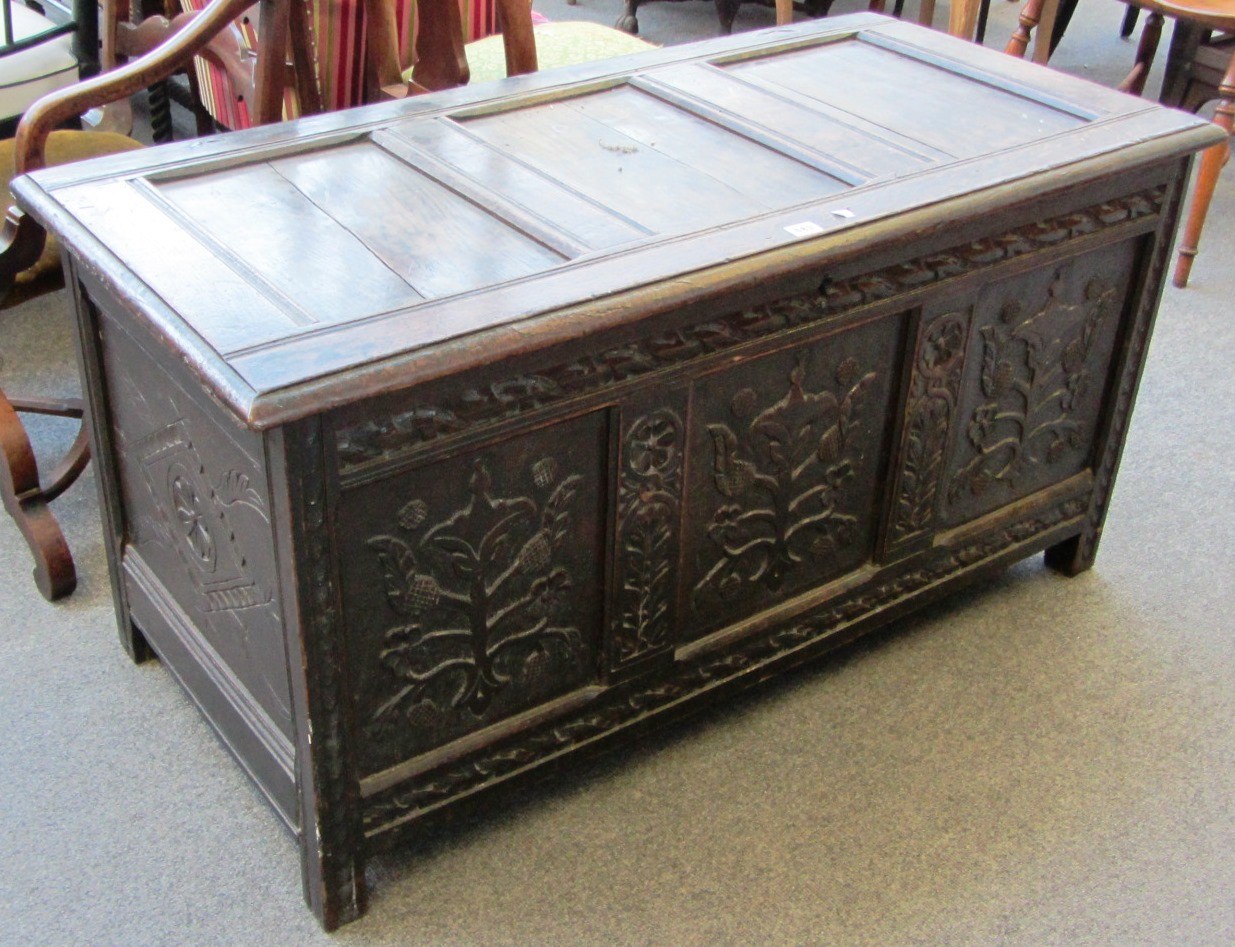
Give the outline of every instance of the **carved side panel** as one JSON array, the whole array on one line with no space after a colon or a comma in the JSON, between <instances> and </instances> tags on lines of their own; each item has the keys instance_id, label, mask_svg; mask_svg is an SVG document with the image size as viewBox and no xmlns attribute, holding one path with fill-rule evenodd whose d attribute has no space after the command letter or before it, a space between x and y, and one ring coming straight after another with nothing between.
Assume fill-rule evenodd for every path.
<instances>
[{"instance_id":1,"label":"carved side panel","mask_svg":"<svg viewBox=\"0 0 1235 947\"><path fill-rule=\"evenodd\" d=\"M596 678L602 591L606 426L604 412L598 412L347 490L340 499L339 534L343 596L358 727L362 730L360 769L373 773L577 687Z\"/></svg>"},{"instance_id":2,"label":"carved side panel","mask_svg":"<svg viewBox=\"0 0 1235 947\"><path fill-rule=\"evenodd\" d=\"M1093 439L1105 391L1108 367L1119 329L1137 243L1129 241L989 286L977 300L947 477L944 521L948 526L964 522L1073 475L1092 465Z\"/></svg>"},{"instance_id":3,"label":"carved side panel","mask_svg":"<svg viewBox=\"0 0 1235 947\"><path fill-rule=\"evenodd\" d=\"M115 430L120 486L124 498L128 543L237 680L287 738L293 734L282 619L277 598L277 573L262 446L257 436L219 418L212 405L202 406L122 330L108 326L103 336L105 367Z\"/></svg>"},{"instance_id":4,"label":"carved side panel","mask_svg":"<svg viewBox=\"0 0 1235 947\"><path fill-rule=\"evenodd\" d=\"M916 340L906 402L905 418L898 458L899 464L891 497L885 552L890 555L915 547L928 538L934 526L940 501L940 488L950 433L954 425L971 320L971 310L967 307L940 313L928 312L922 318Z\"/></svg>"},{"instance_id":5,"label":"carved side panel","mask_svg":"<svg viewBox=\"0 0 1235 947\"><path fill-rule=\"evenodd\" d=\"M676 594L682 495L685 460L686 393L660 390L622 409L617 481L614 562L607 647L608 670L611 674L670 649L676 640Z\"/></svg>"},{"instance_id":6,"label":"carved side panel","mask_svg":"<svg viewBox=\"0 0 1235 947\"><path fill-rule=\"evenodd\" d=\"M697 636L761 610L854 569L868 559L871 550L878 474L890 424L890 394L898 369L898 349L904 318L899 316L875 321L808 345L758 358L700 379L694 390L690 436L691 464L686 525L688 541L682 592L692 631Z\"/></svg>"}]
</instances>

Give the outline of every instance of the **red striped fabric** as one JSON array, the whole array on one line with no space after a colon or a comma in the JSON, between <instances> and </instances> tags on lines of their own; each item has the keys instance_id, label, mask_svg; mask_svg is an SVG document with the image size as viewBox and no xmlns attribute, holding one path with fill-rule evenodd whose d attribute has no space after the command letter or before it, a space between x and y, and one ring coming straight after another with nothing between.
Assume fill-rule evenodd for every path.
<instances>
[{"instance_id":1,"label":"red striped fabric","mask_svg":"<svg viewBox=\"0 0 1235 947\"><path fill-rule=\"evenodd\" d=\"M363 0L292 0L310 3L318 73L324 109L336 110L362 104L365 56ZM199 57L194 63L203 104L212 117L223 127L234 130L250 127L248 105L237 96L229 77L223 70ZM493 0L459 0L468 41L497 33L496 8ZM411 65L410 57L413 48L416 0L396 0L396 15L400 25L400 56L404 67ZM233 26L235 40L247 51L257 47L255 8ZM284 118L291 118L297 115L294 98L285 95ZM179 0L184 10L198 10L205 6L208 0Z\"/></svg>"}]
</instances>

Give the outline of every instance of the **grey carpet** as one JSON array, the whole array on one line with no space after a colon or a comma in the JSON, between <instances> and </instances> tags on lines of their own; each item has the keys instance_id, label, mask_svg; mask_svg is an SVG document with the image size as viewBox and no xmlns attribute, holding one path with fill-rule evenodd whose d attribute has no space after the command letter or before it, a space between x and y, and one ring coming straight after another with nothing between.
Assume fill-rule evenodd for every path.
<instances>
[{"instance_id":1,"label":"grey carpet","mask_svg":"<svg viewBox=\"0 0 1235 947\"><path fill-rule=\"evenodd\" d=\"M29 583L25 550L8 518L0 515L0 943L7 944L712 944L716 943L1229 945L1235 941L1235 555L1235 410L1231 371L1235 361L1235 169L1227 168L1190 290L1168 289L1097 567L1079 579L1061 579L1033 559L831 660L533 791L371 867L371 912L329 939L302 906L296 849L173 681L156 662L134 668L116 644L92 479L85 479L56 506L79 560L81 588L63 605L46 605ZM72 363L62 297L0 315L0 383L64 387ZM1059 53L1061 66L1106 80L1114 77L1133 53L1115 34L1122 6L1091 0ZM652 3L641 16L645 37L666 43L715 30L710 4ZM552 7L536 2L552 17L615 18L616 0ZM990 45L1003 44L1016 6L997 0ZM770 11L750 7L741 28L770 23ZM68 425L39 424L46 441L68 438Z\"/></svg>"}]
</instances>

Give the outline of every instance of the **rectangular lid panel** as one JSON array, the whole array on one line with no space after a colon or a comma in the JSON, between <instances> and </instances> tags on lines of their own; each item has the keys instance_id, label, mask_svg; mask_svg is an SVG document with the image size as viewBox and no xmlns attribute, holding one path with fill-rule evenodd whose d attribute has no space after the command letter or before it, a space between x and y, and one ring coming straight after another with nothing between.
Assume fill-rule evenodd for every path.
<instances>
[{"instance_id":1,"label":"rectangular lid panel","mask_svg":"<svg viewBox=\"0 0 1235 947\"><path fill-rule=\"evenodd\" d=\"M970 158L1039 139L1087 124L1082 117L925 61L854 38L805 50L734 63L724 68L744 80L768 88L797 93L915 139L956 158Z\"/></svg>"},{"instance_id":2,"label":"rectangular lid panel","mask_svg":"<svg viewBox=\"0 0 1235 947\"><path fill-rule=\"evenodd\" d=\"M649 230L636 224L620 213L564 187L554 178L509 157L470 133L456 122L444 117L432 120L406 122L397 125L384 134L416 150L408 156L420 166L444 167L473 182L483 182L490 195L500 195L526 213L534 214L583 246L596 251L648 237Z\"/></svg>"},{"instance_id":3,"label":"rectangular lid panel","mask_svg":"<svg viewBox=\"0 0 1235 947\"><path fill-rule=\"evenodd\" d=\"M458 121L463 129L497 150L656 234L672 234L715 226L844 191L846 183L692 113L625 85L605 91Z\"/></svg>"},{"instance_id":4,"label":"rectangular lid panel","mask_svg":"<svg viewBox=\"0 0 1235 947\"><path fill-rule=\"evenodd\" d=\"M290 308L302 310L302 323L336 322L348 316L358 305L376 313L413 304L424 297L374 255L364 243L324 211L271 164L257 164L196 177L159 183L154 190L157 196L216 244L220 256L226 256L234 267L269 285Z\"/></svg>"},{"instance_id":5,"label":"rectangular lid panel","mask_svg":"<svg viewBox=\"0 0 1235 947\"><path fill-rule=\"evenodd\" d=\"M919 170L950 159L949 155L903 135L898 129L881 126L856 115L835 109L794 89L758 81L755 77L707 64L691 64L662 70L638 82L663 94L675 94L708 103L728 120L736 120L814 152L866 179L884 179Z\"/></svg>"},{"instance_id":6,"label":"rectangular lid panel","mask_svg":"<svg viewBox=\"0 0 1235 947\"><path fill-rule=\"evenodd\" d=\"M208 234L237 263L267 283L285 290L293 305L305 309L319 322L343 321L518 278L562 263L563 257L369 141L364 141L156 185L170 205L181 210L194 230ZM254 217L234 210L256 204Z\"/></svg>"}]
</instances>

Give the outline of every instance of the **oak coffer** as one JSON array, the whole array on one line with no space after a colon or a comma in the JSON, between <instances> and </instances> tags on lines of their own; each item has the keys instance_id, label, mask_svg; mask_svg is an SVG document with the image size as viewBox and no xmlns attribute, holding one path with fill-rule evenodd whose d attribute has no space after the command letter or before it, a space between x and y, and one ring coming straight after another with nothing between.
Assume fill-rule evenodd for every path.
<instances>
[{"instance_id":1,"label":"oak coffer","mask_svg":"<svg viewBox=\"0 0 1235 947\"><path fill-rule=\"evenodd\" d=\"M42 172L15 185L22 204L63 239L76 304L122 640L136 659L157 652L300 841L308 901L328 928L363 911L366 856L517 776L798 663L975 576L1045 549L1050 565L1073 574L1093 561L1153 321L1191 152L1221 137L1197 119L893 20L865 14L728 38Z\"/></svg>"}]
</instances>

